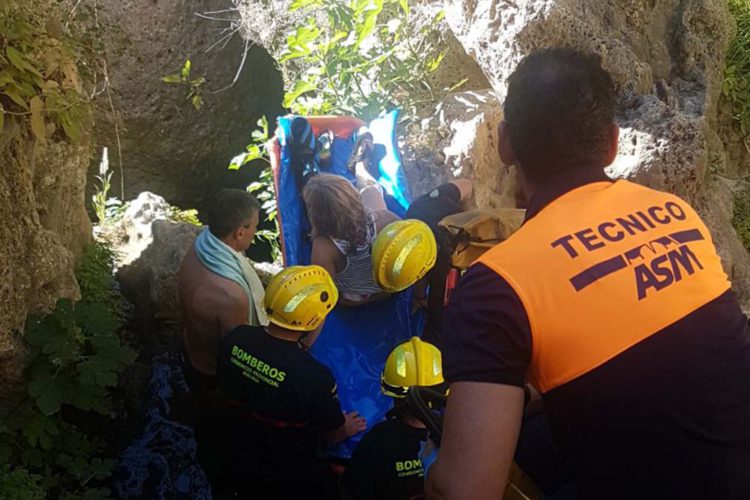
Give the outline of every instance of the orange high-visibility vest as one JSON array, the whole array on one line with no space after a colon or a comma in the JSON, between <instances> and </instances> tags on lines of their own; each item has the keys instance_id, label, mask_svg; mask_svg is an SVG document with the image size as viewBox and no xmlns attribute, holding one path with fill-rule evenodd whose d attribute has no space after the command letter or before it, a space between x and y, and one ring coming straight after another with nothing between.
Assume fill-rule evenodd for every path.
<instances>
[{"instance_id":1,"label":"orange high-visibility vest","mask_svg":"<svg viewBox=\"0 0 750 500\"><path fill-rule=\"evenodd\" d=\"M621 180L614 182L597 182L577 188L552 201L508 239L477 259L504 278L520 298L529 319L532 341L532 356L529 379L543 394L596 368L636 344L686 316L728 290L730 284L721 264L708 229L691 207L678 197Z\"/></svg>"}]
</instances>

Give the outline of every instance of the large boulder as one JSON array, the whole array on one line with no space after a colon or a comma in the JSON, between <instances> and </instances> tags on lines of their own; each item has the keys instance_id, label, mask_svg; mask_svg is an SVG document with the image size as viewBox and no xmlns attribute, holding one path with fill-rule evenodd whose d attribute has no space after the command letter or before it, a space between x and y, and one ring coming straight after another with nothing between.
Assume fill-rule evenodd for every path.
<instances>
[{"instance_id":1,"label":"large boulder","mask_svg":"<svg viewBox=\"0 0 750 500\"><path fill-rule=\"evenodd\" d=\"M717 132L717 109L725 52L734 33L734 24L723 0L609 0L533 0L521 2L506 0L447 1L447 19L457 37L483 69L501 101L507 92L506 79L525 55L538 48L565 46L598 53L615 80L619 95L617 118L621 131L619 157L608 173L682 196L696 207L711 228L726 270L745 305L750 307L750 258L731 227L732 198L729 186L713 172L726 170L726 156Z\"/></svg>"},{"instance_id":2,"label":"large boulder","mask_svg":"<svg viewBox=\"0 0 750 500\"><path fill-rule=\"evenodd\" d=\"M181 315L177 292L177 272L184 257L203 227L172 220L173 209L162 197L145 191L128 204L128 208L117 222L96 229L97 236L111 244L117 255L117 276L121 291L125 297L134 307L130 328L136 335L139 344L151 352L176 346L180 335ZM274 266L260 262L254 265L264 285L279 269Z\"/></svg>"},{"instance_id":3,"label":"large boulder","mask_svg":"<svg viewBox=\"0 0 750 500\"><path fill-rule=\"evenodd\" d=\"M502 119L502 109L493 89L478 91L457 92L446 96L436 107L431 116L412 126L401 139L404 166L412 193L416 197L428 192L438 185L451 179L460 177L475 180L472 204L484 209L511 208L516 207L517 176L514 168L502 164L497 153L497 125Z\"/></svg>"},{"instance_id":4,"label":"large boulder","mask_svg":"<svg viewBox=\"0 0 750 500\"><path fill-rule=\"evenodd\" d=\"M138 333L139 342L149 346L169 346L179 334L180 318L180 309L177 294L177 271L183 258L189 249L201 228L187 223L176 223L163 219L157 219L148 224L150 244L133 260L119 269L117 275L123 295L134 305L132 329Z\"/></svg>"},{"instance_id":5,"label":"large boulder","mask_svg":"<svg viewBox=\"0 0 750 500\"><path fill-rule=\"evenodd\" d=\"M243 151L259 118L265 114L271 122L281 111L283 84L274 61L263 48L246 43L236 34L208 50L228 32L229 21L208 20L198 14L228 9L226 0L183 1L179 0L83 0L91 6L96 5L99 22L107 27L107 35L104 39L110 90L99 95L97 102L97 145L109 147L113 178L113 193L120 196L119 148L122 152L125 191L123 199L130 199L145 190L157 191L172 203L184 207L197 207L220 186L246 187L249 171L229 172L226 167L234 156ZM206 83L198 87L204 103L199 111L190 104L190 85L163 83L162 76L178 73L186 59L191 59L190 79L205 77ZM208 16L225 19L232 15L225 13ZM92 181L96 169L91 167L90 177ZM241 65L236 83L231 84Z\"/></svg>"}]
</instances>

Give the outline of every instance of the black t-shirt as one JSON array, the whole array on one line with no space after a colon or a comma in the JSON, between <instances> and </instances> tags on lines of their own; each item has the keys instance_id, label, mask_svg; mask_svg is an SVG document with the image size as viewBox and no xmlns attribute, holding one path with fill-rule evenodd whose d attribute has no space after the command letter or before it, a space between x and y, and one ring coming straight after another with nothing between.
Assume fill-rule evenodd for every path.
<instances>
[{"instance_id":1,"label":"black t-shirt","mask_svg":"<svg viewBox=\"0 0 750 500\"><path fill-rule=\"evenodd\" d=\"M424 338L439 345L438 333L442 322L443 306L446 278L451 267L450 261L453 250L450 246L448 234L446 230L437 224L445 217L461 212L461 194L459 189L455 184L447 183L438 187L432 191L414 200L411 204L406 214L406 219L416 219L425 222L432 230L438 245L438 253L436 263L432 270L427 275L430 290L428 298L427 321Z\"/></svg>"},{"instance_id":2,"label":"black t-shirt","mask_svg":"<svg viewBox=\"0 0 750 500\"><path fill-rule=\"evenodd\" d=\"M347 498L359 500L415 500L423 498L424 472L419 456L420 443L427 439L427 429L418 429L408 426L398 419L392 418L375 426L365 434L355 450L341 482L342 489Z\"/></svg>"},{"instance_id":3,"label":"black t-shirt","mask_svg":"<svg viewBox=\"0 0 750 500\"><path fill-rule=\"evenodd\" d=\"M432 191L415 199L410 205L406 214L406 219L417 219L422 221L429 225L434 231L440 221L445 217L459 212L462 210L460 205L461 195L459 188L454 184L450 183L446 183L439 186Z\"/></svg>"},{"instance_id":4,"label":"black t-shirt","mask_svg":"<svg viewBox=\"0 0 750 500\"><path fill-rule=\"evenodd\" d=\"M544 403L557 444L574 475L581 499L747 498L750 485L750 337L747 322L732 291L728 291L702 307L581 376L544 394ZM531 362L533 348L531 329L524 305L508 282L480 262L469 269L457 287L446 310L442 334L444 372L449 381L483 382L522 386ZM581 181L532 198L527 214L527 219L563 192L585 183Z\"/></svg>"},{"instance_id":5,"label":"black t-shirt","mask_svg":"<svg viewBox=\"0 0 750 500\"><path fill-rule=\"evenodd\" d=\"M271 337L261 327L239 326L226 336L220 349L217 367L219 387L230 403L223 422L231 444L225 460L246 479L270 482L316 482L324 469L316 458L320 434L337 429L344 424L344 417L339 404L335 382L329 370L292 342Z\"/></svg>"}]
</instances>

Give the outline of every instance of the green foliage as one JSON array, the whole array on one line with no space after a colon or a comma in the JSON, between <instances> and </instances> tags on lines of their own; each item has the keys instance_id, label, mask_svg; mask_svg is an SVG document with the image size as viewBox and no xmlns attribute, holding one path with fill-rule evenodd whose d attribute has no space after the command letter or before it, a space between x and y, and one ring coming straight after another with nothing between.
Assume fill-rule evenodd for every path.
<instances>
[{"instance_id":1,"label":"green foliage","mask_svg":"<svg viewBox=\"0 0 750 500\"><path fill-rule=\"evenodd\" d=\"M255 195L260 202L262 210L266 213L267 220L273 224L273 229L257 230L256 238L265 240L270 244L272 253L271 257L274 262L281 261L281 250L279 240L280 230L278 222L273 172L270 167L269 153L267 149L267 144L270 139L270 132L268 120L264 115L257 123L258 128L251 133L251 143L246 147L246 151L232 159L228 168L232 170L236 170L249 163L259 160L255 165L261 165L258 181L253 182L248 186L247 191Z\"/></svg>"},{"instance_id":2,"label":"green foliage","mask_svg":"<svg viewBox=\"0 0 750 500\"><path fill-rule=\"evenodd\" d=\"M92 485L108 477L115 461L103 457L104 443L85 429L85 423L69 417L82 412L109 416L113 410L111 391L117 384L119 375L135 358L135 352L122 344L118 335L123 323L122 299L115 287L112 251L104 246L96 244L86 247L76 272L82 297L76 304L62 298L50 314L29 319L24 336L31 355L31 361L28 371L28 398L0 423L0 470L13 471L13 480L0 482L0 498L16 498L13 493L20 484L28 484L29 498L109 498L109 491ZM35 496L40 489L44 494Z\"/></svg>"},{"instance_id":3,"label":"green foliage","mask_svg":"<svg viewBox=\"0 0 750 500\"><path fill-rule=\"evenodd\" d=\"M193 209L179 209L178 207L170 206L170 211L168 215L169 220L176 222L188 223L196 226L200 226L202 225L199 219L197 210Z\"/></svg>"},{"instance_id":4,"label":"green foliage","mask_svg":"<svg viewBox=\"0 0 750 500\"><path fill-rule=\"evenodd\" d=\"M196 110L200 110L204 103L201 93L202 87L206 82L205 76L201 76L194 78L190 78L192 66L191 62L188 58L184 64L179 73L170 74L160 78L164 83L181 85L187 88L187 98Z\"/></svg>"},{"instance_id":5,"label":"green foliage","mask_svg":"<svg viewBox=\"0 0 750 500\"><path fill-rule=\"evenodd\" d=\"M37 475L29 473L26 469L20 468L11 468L7 465L0 468L0 500L45 500L45 493L40 483L42 478Z\"/></svg>"},{"instance_id":6,"label":"green foliage","mask_svg":"<svg viewBox=\"0 0 750 500\"><path fill-rule=\"evenodd\" d=\"M399 106L405 119L415 117L420 105L435 102L438 97L429 82L429 76L438 69L448 50L439 48L441 40L438 27L444 14L440 13L427 25L415 29L408 0L295 0L290 10L304 12L306 16L287 34L286 45L279 61L285 74L290 76L283 104L299 115L350 114L370 121L388 108ZM258 231L258 237L271 242L275 260L280 258L279 230L273 177L265 145L270 135L265 116L259 123L246 150L231 161L229 169L237 169L255 160L262 160L259 180L248 187L248 191L256 194L275 229ZM450 89L440 89L449 92L465 82L461 81Z\"/></svg>"},{"instance_id":7,"label":"green foliage","mask_svg":"<svg viewBox=\"0 0 750 500\"><path fill-rule=\"evenodd\" d=\"M438 25L445 15L441 12L427 25L417 29L411 19L411 11L407 0L296 0L292 5L291 10L305 9L309 15L288 34L286 47L280 60L289 74L294 75L288 86L283 105L302 115L325 114L351 114L369 120L391 107L398 106L407 118L416 115L418 105L437 100L429 81L430 74L437 70L448 50L440 50ZM322 12L326 21L319 21Z\"/></svg>"},{"instance_id":8,"label":"green foliage","mask_svg":"<svg viewBox=\"0 0 750 500\"><path fill-rule=\"evenodd\" d=\"M122 214L124 210L123 202L116 197L107 197L111 187L111 181L112 173L109 169L108 152L108 147L103 148L102 159L100 163L98 175L96 177L98 184L95 188L95 192L92 198L92 205L100 225L117 220Z\"/></svg>"},{"instance_id":9,"label":"green foliage","mask_svg":"<svg viewBox=\"0 0 750 500\"><path fill-rule=\"evenodd\" d=\"M746 0L729 0L729 8L737 22L737 32L727 54L722 91L723 95L731 104L733 117L741 127L743 134L750 134L750 2Z\"/></svg>"},{"instance_id":10,"label":"green foliage","mask_svg":"<svg viewBox=\"0 0 750 500\"><path fill-rule=\"evenodd\" d=\"M45 145L48 139L60 137L60 133L70 141L78 141L90 121L90 109L78 73L79 45L65 33L57 16L57 6L53 1L43 2L31 9L23 0L5 0L0 3L0 130L15 132L19 131L34 137L38 144Z\"/></svg>"},{"instance_id":11,"label":"green foliage","mask_svg":"<svg viewBox=\"0 0 750 500\"><path fill-rule=\"evenodd\" d=\"M747 250L750 251L750 193L746 190L736 194L734 200L734 212L732 222L737 234Z\"/></svg>"}]
</instances>

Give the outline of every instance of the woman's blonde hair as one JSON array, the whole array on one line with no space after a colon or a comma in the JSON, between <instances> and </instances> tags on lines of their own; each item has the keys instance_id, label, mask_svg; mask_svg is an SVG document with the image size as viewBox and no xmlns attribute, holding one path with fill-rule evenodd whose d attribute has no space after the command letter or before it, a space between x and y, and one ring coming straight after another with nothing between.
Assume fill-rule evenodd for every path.
<instances>
[{"instance_id":1,"label":"woman's blonde hair","mask_svg":"<svg viewBox=\"0 0 750 500\"><path fill-rule=\"evenodd\" d=\"M341 176L329 174L319 174L308 181L303 191L303 197L307 212L308 219L311 225L311 237L321 236L329 237L345 241L349 246L349 251L354 251L356 247L363 244L367 234L369 219L368 214L356 189L348 180Z\"/></svg>"}]
</instances>

